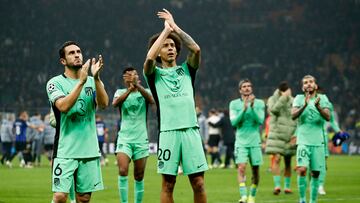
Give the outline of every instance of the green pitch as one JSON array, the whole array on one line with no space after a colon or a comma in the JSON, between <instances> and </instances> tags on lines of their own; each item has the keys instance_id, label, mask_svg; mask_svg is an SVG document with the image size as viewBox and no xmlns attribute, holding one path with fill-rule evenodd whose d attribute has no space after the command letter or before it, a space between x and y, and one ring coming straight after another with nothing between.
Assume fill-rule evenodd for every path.
<instances>
[{"instance_id":1,"label":"green pitch","mask_svg":"<svg viewBox=\"0 0 360 203\"><path fill-rule=\"evenodd\" d=\"M19 168L16 157L14 161L14 166L11 170L5 166L0 166L0 203L22 203L27 202L46 203L50 203L52 198L51 187L51 174L49 165L44 156L43 161L43 166L31 169ZM329 168L326 183L326 189L327 195L323 196L319 196L319 202L329 202L350 203L360 202L360 156L331 156L328 161ZM205 175L205 184L209 203L236 203L239 198L237 178L237 173L235 169L211 169ZM286 195L282 193L278 196L272 195L273 186L271 173L267 172L268 164L269 166L268 156L264 156L264 164L261 169L261 173L260 184L256 200L257 203L265 202L297 202L298 199L295 172L291 183L294 194L290 195ZM109 165L102 168L105 190L93 193L92 200L93 203L112 203L119 202L117 186L117 168L114 164L115 156L109 155L110 160ZM145 176L145 186L144 203L154 203L159 202L159 198L161 183L161 176L156 173L156 156L151 156L148 161ZM174 194L175 203L188 203L192 202L192 192L187 176L178 176ZM133 179L129 178L129 202L133 202ZM248 173L248 184L251 178L250 173ZM249 167L246 172L250 172ZM306 197L309 198L309 193Z\"/></svg>"}]
</instances>

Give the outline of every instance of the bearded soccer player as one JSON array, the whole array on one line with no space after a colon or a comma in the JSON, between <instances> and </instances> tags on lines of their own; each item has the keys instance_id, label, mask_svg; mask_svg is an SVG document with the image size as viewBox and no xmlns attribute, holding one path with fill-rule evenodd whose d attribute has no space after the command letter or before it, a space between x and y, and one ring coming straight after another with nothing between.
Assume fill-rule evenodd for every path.
<instances>
[{"instance_id":1,"label":"bearded soccer player","mask_svg":"<svg viewBox=\"0 0 360 203\"><path fill-rule=\"evenodd\" d=\"M260 130L259 127L263 124L265 116L265 104L261 99L256 99L253 93L252 82L248 79L244 79L239 82L239 92L242 97L231 101L229 105L230 115L230 119L232 126L236 128L235 149L235 159L238 169L238 177L240 197L239 203L255 203L255 198L260 177L259 172L259 168L263 162L261 148ZM246 180L245 173L246 175L246 166L248 161L250 162L252 173L252 182L249 197L247 193Z\"/></svg>"},{"instance_id":2,"label":"bearded soccer player","mask_svg":"<svg viewBox=\"0 0 360 203\"><path fill-rule=\"evenodd\" d=\"M115 93L112 105L119 108L122 120L120 129L118 135L116 147L117 161L119 170L118 183L118 188L121 202L124 203L128 202L128 173L130 161L133 160L134 164L134 202L139 203L143 202L144 186L144 175L147 157L149 156L149 146L147 128L147 112L149 104L154 104L154 101L149 89L145 89L140 83L137 72L133 67L128 67L123 72L123 80L126 88L118 89Z\"/></svg>"},{"instance_id":3,"label":"bearded soccer player","mask_svg":"<svg viewBox=\"0 0 360 203\"><path fill-rule=\"evenodd\" d=\"M296 96L293 103L292 114L292 119L298 119L296 134L297 136L297 153L296 153L298 177L298 187L300 199L300 203L306 203L306 189L307 185L306 178L307 170L310 170L311 174L310 186L310 203L314 203L317 201L317 197L319 184L319 176L324 167L325 162L324 137L323 138L324 130L324 123L330 120L330 104L328 98L323 94L319 94L317 91L318 87L314 76L307 75L302 78L302 89L304 93Z\"/></svg>"},{"instance_id":4,"label":"bearded soccer player","mask_svg":"<svg viewBox=\"0 0 360 203\"><path fill-rule=\"evenodd\" d=\"M70 41L64 43L59 52L60 58L60 62L65 68L64 73L49 80L46 87L48 96L56 119L56 130L53 159L52 174L52 179L53 203L65 203L71 186L75 181L76 198L77 202L90 202L92 191L103 190L103 185L100 164L100 152L97 139L95 119L95 112L97 107L103 108L107 107L109 99L102 82L100 79L100 72L103 68L103 60L100 54L97 63L95 58L87 60L84 65L82 52L79 46L76 42ZM88 76L88 72L90 67L90 62L92 76Z\"/></svg>"},{"instance_id":5,"label":"bearded soccer player","mask_svg":"<svg viewBox=\"0 0 360 203\"><path fill-rule=\"evenodd\" d=\"M183 174L188 175L194 194L194 202L199 203L207 202L204 184L204 173L208 168L204 153L195 109L194 92L194 82L197 71L200 65L200 48L197 43L176 24L170 12L165 9L157 14L159 18L164 20L164 28L161 33L150 38L149 43L150 48L144 63L144 74L158 108L158 114L160 122L159 148L158 151L158 173L162 174L162 179L161 202L174 202L173 195L179 163L181 163L183 170ZM182 41L189 50L189 53L185 62L180 65L177 65L176 59L180 51ZM159 66L155 65L158 61Z\"/></svg>"}]
</instances>

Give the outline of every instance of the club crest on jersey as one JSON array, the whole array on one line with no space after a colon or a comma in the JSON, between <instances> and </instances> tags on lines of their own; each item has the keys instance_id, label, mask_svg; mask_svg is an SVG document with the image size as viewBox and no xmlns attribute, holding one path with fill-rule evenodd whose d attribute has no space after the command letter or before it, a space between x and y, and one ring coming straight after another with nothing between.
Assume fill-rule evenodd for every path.
<instances>
[{"instance_id":1,"label":"club crest on jersey","mask_svg":"<svg viewBox=\"0 0 360 203\"><path fill-rule=\"evenodd\" d=\"M56 186L60 185L60 179L58 178L54 178L54 185Z\"/></svg>"},{"instance_id":2,"label":"club crest on jersey","mask_svg":"<svg viewBox=\"0 0 360 203\"><path fill-rule=\"evenodd\" d=\"M185 72L184 72L183 68L178 68L177 70L176 68L176 72L179 76L183 76Z\"/></svg>"},{"instance_id":3,"label":"club crest on jersey","mask_svg":"<svg viewBox=\"0 0 360 203\"><path fill-rule=\"evenodd\" d=\"M92 87L85 87L85 92L87 96L91 96L93 93L93 91Z\"/></svg>"}]
</instances>

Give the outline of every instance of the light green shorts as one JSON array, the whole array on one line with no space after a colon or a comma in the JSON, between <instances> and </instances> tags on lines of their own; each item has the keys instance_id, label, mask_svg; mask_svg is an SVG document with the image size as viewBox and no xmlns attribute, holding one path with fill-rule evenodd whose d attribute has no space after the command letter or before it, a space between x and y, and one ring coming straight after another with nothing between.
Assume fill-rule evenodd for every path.
<instances>
[{"instance_id":1,"label":"light green shorts","mask_svg":"<svg viewBox=\"0 0 360 203\"><path fill-rule=\"evenodd\" d=\"M104 189L103 188L103 182L101 172L100 161L100 157L95 158L77 159L73 159L55 158L53 162L52 175L52 192L58 192L69 193L71 185L75 182L75 191L78 193L86 193Z\"/></svg>"},{"instance_id":2,"label":"light green shorts","mask_svg":"<svg viewBox=\"0 0 360 203\"><path fill-rule=\"evenodd\" d=\"M235 153L234 151L235 160L236 164L243 163L247 163L249 159L251 166L258 166L263 164L263 160L262 156L261 147L249 147L239 146L235 146Z\"/></svg>"},{"instance_id":3,"label":"light green shorts","mask_svg":"<svg viewBox=\"0 0 360 203\"><path fill-rule=\"evenodd\" d=\"M179 164L181 163L183 169L183 173L186 175L202 172L208 170L208 167L205 155L203 150L202 143L198 128L188 128L184 129L161 132L159 139L159 146L157 155L158 157L158 168L157 172L161 174L177 175L178 169Z\"/></svg>"},{"instance_id":4,"label":"light green shorts","mask_svg":"<svg viewBox=\"0 0 360 203\"><path fill-rule=\"evenodd\" d=\"M303 145L299 145L298 144L296 157L297 161L297 164L298 168L299 166L308 168L312 171L319 171L323 170L324 165L325 161L325 153L324 146L311 146Z\"/></svg>"},{"instance_id":5,"label":"light green shorts","mask_svg":"<svg viewBox=\"0 0 360 203\"><path fill-rule=\"evenodd\" d=\"M126 154L129 158L133 160L137 160L149 156L149 143L118 143L116 147L116 153L122 153Z\"/></svg>"}]
</instances>

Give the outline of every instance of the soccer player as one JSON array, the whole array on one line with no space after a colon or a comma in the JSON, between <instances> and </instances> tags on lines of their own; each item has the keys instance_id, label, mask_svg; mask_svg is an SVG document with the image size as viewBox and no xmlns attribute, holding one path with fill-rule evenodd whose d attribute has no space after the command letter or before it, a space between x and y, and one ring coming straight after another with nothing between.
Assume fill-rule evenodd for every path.
<instances>
[{"instance_id":1,"label":"soccer player","mask_svg":"<svg viewBox=\"0 0 360 203\"><path fill-rule=\"evenodd\" d=\"M115 93L112 105L119 108L122 120L121 121L121 127L118 133L118 137L116 149L119 173L118 180L118 187L121 203L128 203L128 170L130 161L133 160L134 164L134 177L135 181L134 186L134 202L141 203L143 199L144 189L144 175L147 157L149 156L149 146L147 130L147 112L149 104L154 104L154 100L149 89L145 89L140 83L139 77L137 71L132 67L128 67L123 72L123 80L126 87L125 89L118 89Z\"/></svg>"},{"instance_id":2,"label":"soccer player","mask_svg":"<svg viewBox=\"0 0 360 203\"><path fill-rule=\"evenodd\" d=\"M27 128L29 127L32 129L37 129L37 126L35 126L28 122L29 117L27 111L21 111L18 117L13 124L13 131L15 135L15 144L16 154L12 155L12 156L9 161L11 163L12 160L17 153L19 155L20 163L20 167L27 167L31 168L32 167L31 162L32 161L31 154L31 144L27 142Z\"/></svg>"},{"instance_id":3,"label":"soccer player","mask_svg":"<svg viewBox=\"0 0 360 203\"><path fill-rule=\"evenodd\" d=\"M230 102L229 107L231 124L236 128L235 149L235 158L238 169L238 177L240 197L239 203L254 203L260 176L259 173L259 167L263 162L261 148L260 130L259 127L263 124L265 116L265 105L263 101L259 99L256 99L253 93L252 82L248 79L244 79L239 82L239 92L241 97ZM252 183L249 196L248 196L246 184L246 167L249 160L252 171Z\"/></svg>"},{"instance_id":4,"label":"soccer player","mask_svg":"<svg viewBox=\"0 0 360 203\"><path fill-rule=\"evenodd\" d=\"M66 202L69 190L75 180L75 184L76 198L77 202L86 202L90 201L92 192L103 189L103 184L100 165L100 152L97 139L95 120L95 112L97 107L103 108L107 107L109 99L102 82L100 78L100 72L103 68L103 60L100 54L98 61L94 58L87 60L84 65L82 52L78 44L72 40L64 43L59 50L60 62L64 66L65 70L63 74L54 77L47 82L46 89L56 120L56 130L53 159L52 174L52 179L53 203ZM90 67L90 62L92 77L87 75Z\"/></svg>"},{"instance_id":5,"label":"soccer player","mask_svg":"<svg viewBox=\"0 0 360 203\"><path fill-rule=\"evenodd\" d=\"M194 97L194 84L196 72L200 65L200 48L195 41L176 24L170 12L164 9L157 13L158 17L164 20L164 28L161 33L151 37L149 41L149 50L144 65L144 75L153 95L158 108L159 124L160 129L158 155L158 173L162 174L162 185L160 202L174 202L173 195L179 163L181 163L184 175L188 175L194 194L194 202L198 203L207 201L204 183L204 171L208 169L197 122ZM185 62L178 66L176 60L180 53L182 41L190 51ZM155 65L158 61L159 66Z\"/></svg>"},{"instance_id":6,"label":"soccer player","mask_svg":"<svg viewBox=\"0 0 360 203\"><path fill-rule=\"evenodd\" d=\"M108 136L108 128L107 128L105 123L100 115L96 115L96 126L98 141L99 147L101 154L101 165L105 166L108 162L108 158L107 160L106 155L103 150L103 146L104 142L107 142Z\"/></svg>"},{"instance_id":7,"label":"soccer player","mask_svg":"<svg viewBox=\"0 0 360 203\"><path fill-rule=\"evenodd\" d=\"M1 163L4 164L6 164L10 169L12 166L12 165L10 161L11 159L11 150L13 145L14 139L13 129L13 125L15 118L16 117L12 114L8 114L1 122L0 132L1 140L2 145L3 155L1 159Z\"/></svg>"},{"instance_id":8,"label":"soccer player","mask_svg":"<svg viewBox=\"0 0 360 203\"><path fill-rule=\"evenodd\" d=\"M273 155L274 159L271 170L273 174L273 179L275 186L272 194L278 195L281 191L281 185L280 166L281 156L283 156L285 168L284 169L284 190L285 194L291 194L292 192L290 188L291 172L291 160L292 156L296 154L296 146L290 143L295 139L294 134L296 127L296 122L292 120L291 113L292 103L294 99L291 94L291 90L286 81L280 83L278 87L275 91L273 95L269 98L267 103L268 109L270 116L269 128L269 132L266 144L266 148L265 153Z\"/></svg>"},{"instance_id":9,"label":"soccer player","mask_svg":"<svg viewBox=\"0 0 360 203\"><path fill-rule=\"evenodd\" d=\"M317 92L318 87L314 76L307 75L302 78L302 89L304 93L296 96L293 103L292 114L292 119L298 119L296 134L297 136L297 152L296 156L297 160L298 182L298 188L301 203L306 203L306 175L308 169L311 173L310 190L310 203L314 203L317 201L317 197L319 184L319 173L323 170L325 162L323 128L325 121L329 121L330 117L330 110L329 112L330 105L327 96Z\"/></svg>"}]
</instances>

